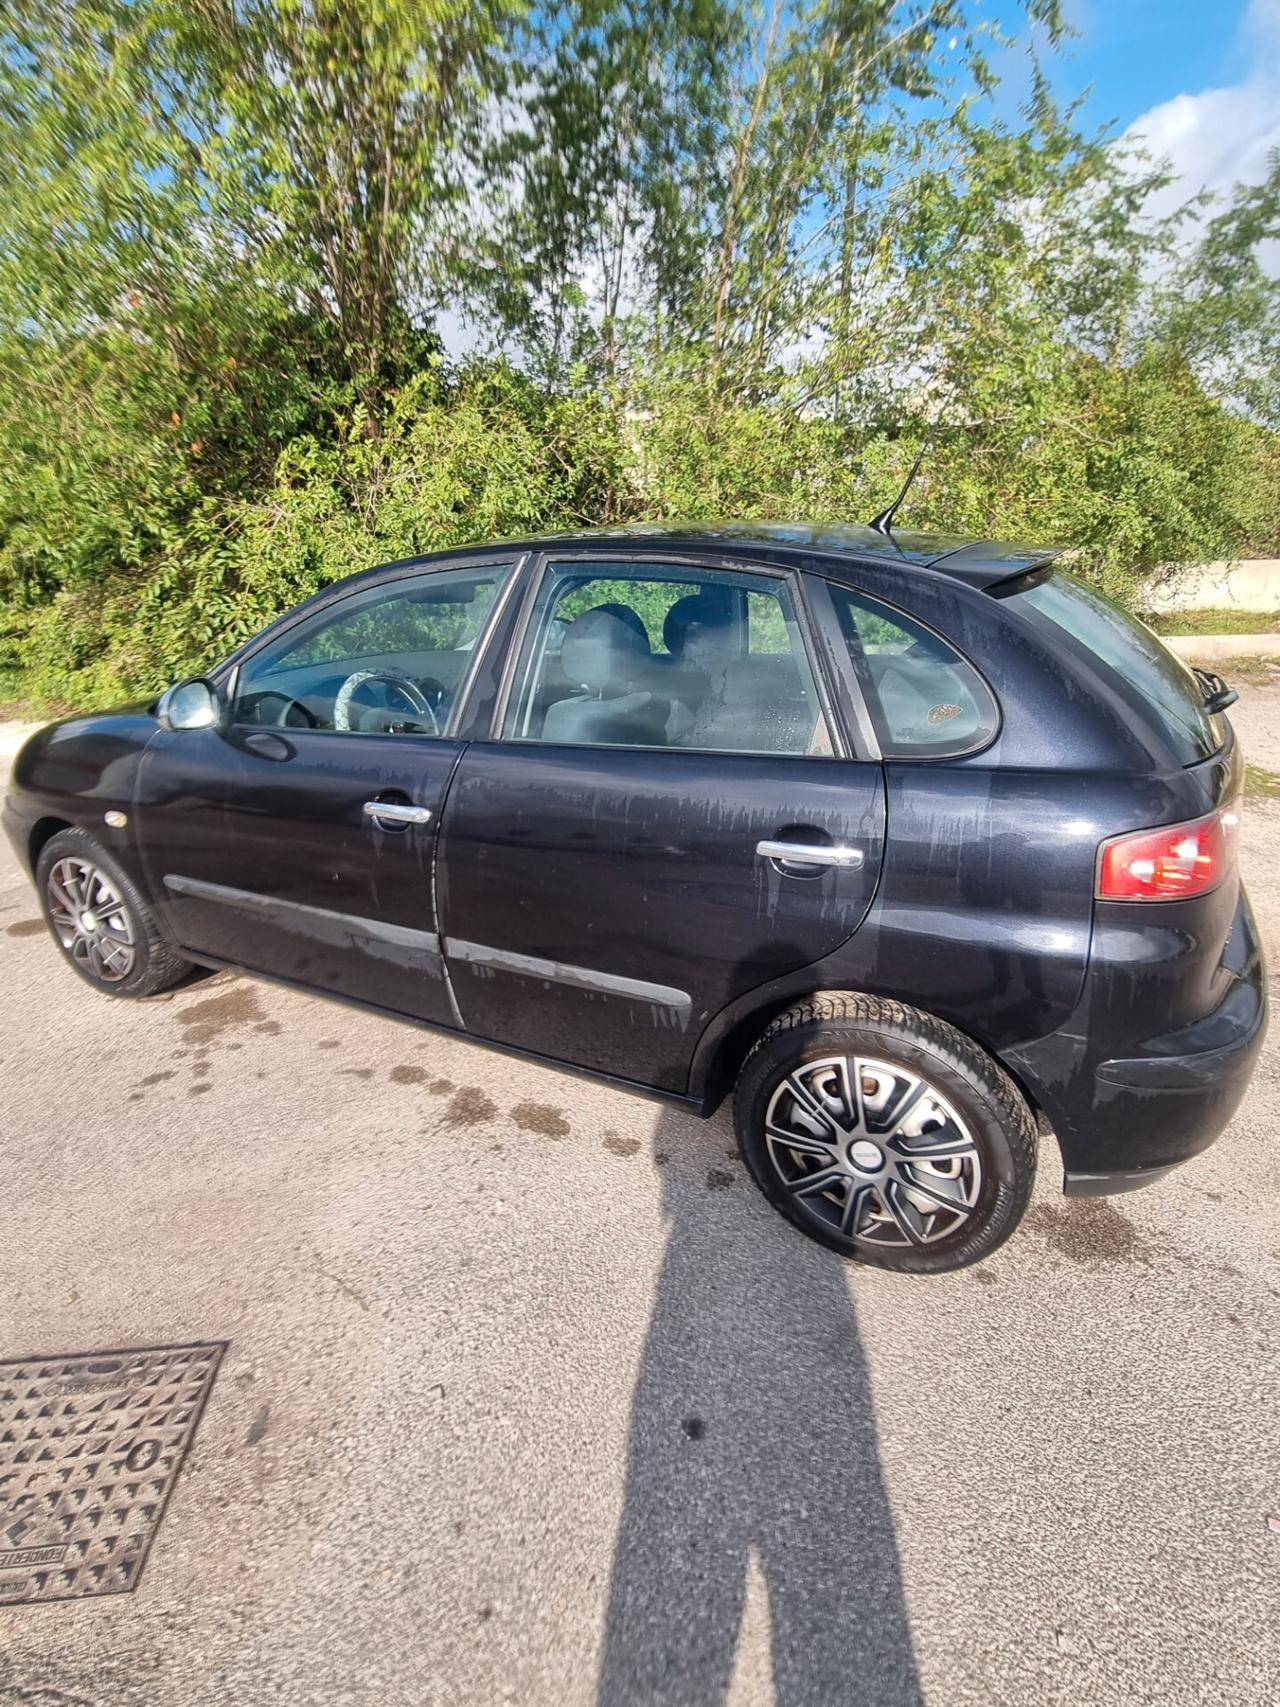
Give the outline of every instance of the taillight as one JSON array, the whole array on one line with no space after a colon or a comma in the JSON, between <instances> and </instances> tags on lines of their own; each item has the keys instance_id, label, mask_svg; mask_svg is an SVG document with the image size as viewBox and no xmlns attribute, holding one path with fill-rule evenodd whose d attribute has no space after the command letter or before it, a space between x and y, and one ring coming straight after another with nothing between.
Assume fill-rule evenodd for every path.
<instances>
[{"instance_id":1,"label":"taillight","mask_svg":"<svg viewBox=\"0 0 1280 1707\"><path fill-rule=\"evenodd\" d=\"M1233 802L1197 820L1114 837L1102 843L1098 855L1096 893L1099 900L1162 901L1190 898L1207 893L1222 882L1234 863L1239 816L1239 802Z\"/></svg>"}]
</instances>

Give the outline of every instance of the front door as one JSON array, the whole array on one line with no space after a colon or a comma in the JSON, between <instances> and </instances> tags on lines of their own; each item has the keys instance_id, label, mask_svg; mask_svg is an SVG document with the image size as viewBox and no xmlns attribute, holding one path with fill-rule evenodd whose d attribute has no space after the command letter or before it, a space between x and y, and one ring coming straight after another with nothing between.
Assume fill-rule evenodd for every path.
<instances>
[{"instance_id":1,"label":"front door","mask_svg":"<svg viewBox=\"0 0 1280 1707\"><path fill-rule=\"evenodd\" d=\"M886 817L881 766L836 755L787 577L662 563L568 559L547 565L533 606L498 740L476 742L463 755L446 806L439 857L441 926L451 981L467 1031L570 1063L669 1090L683 1090L699 1033L720 1009L750 989L829 954L858 927L874 897Z\"/></svg>"},{"instance_id":2,"label":"front door","mask_svg":"<svg viewBox=\"0 0 1280 1707\"><path fill-rule=\"evenodd\" d=\"M160 731L142 759L136 805L150 886L176 940L194 953L428 1020L454 1023L437 936L433 865L442 806L463 747L448 731L509 563L403 574L333 601L268 640L237 672L229 725L222 731Z\"/></svg>"}]
</instances>

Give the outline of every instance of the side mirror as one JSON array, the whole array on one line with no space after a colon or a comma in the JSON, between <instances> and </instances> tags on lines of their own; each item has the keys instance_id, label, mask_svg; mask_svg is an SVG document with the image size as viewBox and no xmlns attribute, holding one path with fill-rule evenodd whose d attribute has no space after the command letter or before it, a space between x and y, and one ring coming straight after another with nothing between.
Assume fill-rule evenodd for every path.
<instances>
[{"instance_id":1,"label":"side mirror","mask_svg":"<svg viewBox=\"0 0 1280 1707\"><path fill-rule=\"evenodd\" d=\"M198 677L172 686L162 696L157 706L157 716L164 727L175 731L203 729L215 727L222 721L222 707L216 686L206 678Z\"/></svg>"}]
</instances>

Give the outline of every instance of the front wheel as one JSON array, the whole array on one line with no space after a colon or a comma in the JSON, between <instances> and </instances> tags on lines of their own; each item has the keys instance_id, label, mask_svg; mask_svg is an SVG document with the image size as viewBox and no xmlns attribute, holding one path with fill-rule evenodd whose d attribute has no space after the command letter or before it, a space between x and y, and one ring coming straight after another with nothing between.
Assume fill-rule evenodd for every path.
<instances>
[{"instance_id":1,"label":"front wheel","mask_svg":"<svg viewBox=\"0 0 1280 1707\"><path fill-rule=\"evenodd\" d=\"M738 1144L748 1168L768 1200L809 1236L860 1262L907 1272L940 1272L964 1267L990 1254L1011 1234L1025 1211L1035 1176L1036 1130L1030 1109L1010 1079L988 1055L951 1025L898 1002L851 994L814 997L774 1019L749 1055L738 1080L734 1108Z\"/></svg>"},{"instance_id":2,"label":"front wheel","mask_svg":"<svg viewBox=\"0 0 1280 1707\"><path fill-rule=\"evenodd\" d=\"M73 969L97 990L117 997L146 997L171 986L189 971L189 964L174 952L141 894L114 858L83 831L71 828L54 835L43 847L36 866L36 883L47 925Z\"/></svg>"}]
</instances>

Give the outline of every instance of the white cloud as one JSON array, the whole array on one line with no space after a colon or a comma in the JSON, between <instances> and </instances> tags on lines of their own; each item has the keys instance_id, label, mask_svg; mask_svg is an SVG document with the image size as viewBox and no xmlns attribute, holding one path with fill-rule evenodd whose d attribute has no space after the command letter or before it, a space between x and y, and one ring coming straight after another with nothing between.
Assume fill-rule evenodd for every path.
<instances>
[{"instance_id":1,"label":"white cloud","mask_svg":"<svg viewBox=\"0 0 1280 1707\"><path fill-rule=\"evenodd\" d=\"M1167 160L1178 180L1152 198L1147 209L1153 215L1168 213L1202 189L1228 195L1234 183L1259 181L1266 173L1269 152L1280 149L1280 0L1252 0L1242 27L1240 45L1247 65L1242 79L1234 85L1178 95L1156 106L1135 120L1125 133L1126 141L1139 141L1156 160Z\"/></svg>"}]
</instances>

